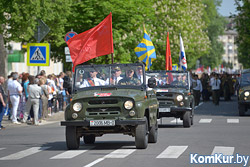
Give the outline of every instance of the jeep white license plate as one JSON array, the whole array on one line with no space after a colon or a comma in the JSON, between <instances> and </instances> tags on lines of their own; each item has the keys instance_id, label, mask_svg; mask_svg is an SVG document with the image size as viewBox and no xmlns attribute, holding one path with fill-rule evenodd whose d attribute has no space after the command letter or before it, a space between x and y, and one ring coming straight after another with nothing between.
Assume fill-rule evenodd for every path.
<instances>
[{"instance_id":1,"label":"jeep white license plate","mask_svg":"<svg viewBox=\"0 0 250 167\"><path fill-rule=\"evenodd\" d=\"M159 108L159 112L170 112L170 108Z\"/></svg>"},{"instance_id":2,"label":"jeep white license plate","mask_svg":"<svg viewBox=\"0 0 250 167\"><path fill-rule=\"evenodd\" d=\"M90 122L90 126L115 126L115 120L91 120Z\"/></svg>"}]
</instances>

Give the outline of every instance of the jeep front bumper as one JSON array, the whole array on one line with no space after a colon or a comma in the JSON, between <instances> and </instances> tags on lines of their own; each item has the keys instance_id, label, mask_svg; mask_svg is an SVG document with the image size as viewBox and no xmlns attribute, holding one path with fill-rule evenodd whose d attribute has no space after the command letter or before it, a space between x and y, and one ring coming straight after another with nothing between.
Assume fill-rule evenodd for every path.
<instances>
[{"instance_id":1,"label":"jeep front bumper","mask_svg":"<svg viewBox=\"0 0 250 167\"><path fill-rule=\"evenodd\" d=\"M90 125L90 120L85 120L81 121L77 120L74 120L70 121L61 121L61 126L74 126L89 127ZM115 125L117 126L122 125L124 126L129 125L134 126L144 124L147 122L144 120L115 120Z\"/></svg>"},{"instance_id":2,"label":"jeep front bumper","mask_svg":"<svg viewBox=\"0 0 250 167\"><path fill-rule=\"evenodd\" d=\"M185 112L192 112L192 108L186 107L167 107L170 108L169 112L160 112L160 109L159 112L159 118L164 117L174 117L179 118L183 116Z\"/></svg>"}]
</instances>

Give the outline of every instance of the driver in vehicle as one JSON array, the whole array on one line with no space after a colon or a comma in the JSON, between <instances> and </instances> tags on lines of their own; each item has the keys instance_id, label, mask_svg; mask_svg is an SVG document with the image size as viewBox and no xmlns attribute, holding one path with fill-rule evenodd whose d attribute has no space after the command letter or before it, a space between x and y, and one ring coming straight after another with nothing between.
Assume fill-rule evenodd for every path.
<instances>
[{"instance_id":1,"label":"driver in vehicle","mask_svg":"<svg viewBox=\"0 0 250 167\"><path fill-rule=\"evenodd\" d=\"M118 85L136 85L134 86L138 85L141 85L141 81L138 79L134 77L134 70L132 69L128 69L130 70L126 70L126 77L125 77L118 82Z\"/></svg>"},{"instance_id":2,"label":"driver in vehicle","mask_svg":"<svg viewBox=\"0 0 250 167\"><path fill-rule=\"evenodd\" d=\"M85 78L82 85L80 85L80 88L87 87L97 86L101 86L105 85L105 81L101 79L97 78L98 71L95 69L93 69L89 71L89 76L86 80Z\"/></svg>"}]
</instances>

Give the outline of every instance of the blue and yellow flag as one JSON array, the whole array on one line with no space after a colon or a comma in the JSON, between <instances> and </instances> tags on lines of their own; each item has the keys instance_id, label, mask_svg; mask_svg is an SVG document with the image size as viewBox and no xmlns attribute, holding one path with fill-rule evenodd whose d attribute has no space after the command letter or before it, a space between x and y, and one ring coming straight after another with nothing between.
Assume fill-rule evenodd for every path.
<instances>
[{"instance_id":1,"label":"blue and yellow flag","mask_svg":"<svg viewBox=\"0 0 250 167\"><path fill-rule=\"evenodd\" d=\"M146 31L145 27L144 30L144 36L141 42L141 43L137 44L139 45L134 49L136 54L140 61L142 61L146 63L145 71L146 70L150 69L150 67L152 64L152 63L156 58L155 47L154 47L152 42L147 32Z\"/></svg>"}]
</instances>

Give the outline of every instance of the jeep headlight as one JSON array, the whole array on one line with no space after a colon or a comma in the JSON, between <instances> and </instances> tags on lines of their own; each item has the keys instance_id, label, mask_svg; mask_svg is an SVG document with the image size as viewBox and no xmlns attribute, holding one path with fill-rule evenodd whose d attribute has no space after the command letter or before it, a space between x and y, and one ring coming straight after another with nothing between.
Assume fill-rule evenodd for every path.
<instances>
[{"instance_id":1,"label":"jeep headlight","mask_svg":"<svg viewBox=\"0 0 250 167\"><path fill-rule=\"evenodd\" d=\"M79 112L82 108L82 104L78 102L77 102L73 105L73 109L75 112Z\"/></svg>"},{"instance_id":2,"label":"jeep headlight","mask_svg":"<svg viewBox=\"0 0 250 167\"><path fill-rule=\"evenodd\" d=\"M130 100L129 100L125 102L124 105L125 109L129 110L133 108L133 102Z\"/></svg>"},{"instance_id":3,"label":"jeep headlight","mask_svg":"<svg viewBox=\"0 0 250 167\"><path fill-rule=\"evenodd\" d=\"M244 91L244 94L246 97L250 95L250 94L247 90L245 93Z\"/></svg>"},{"instance_id":4,"label":"jeep headlight","mask_svg":"<svg viewBox=\"0 0 250 167\"><path fill-rule=\"evenodd\" d=\"M183 99L183 95L179 95L176 97L177 101L182 101Z\"/></svg>"}]
</instances>

